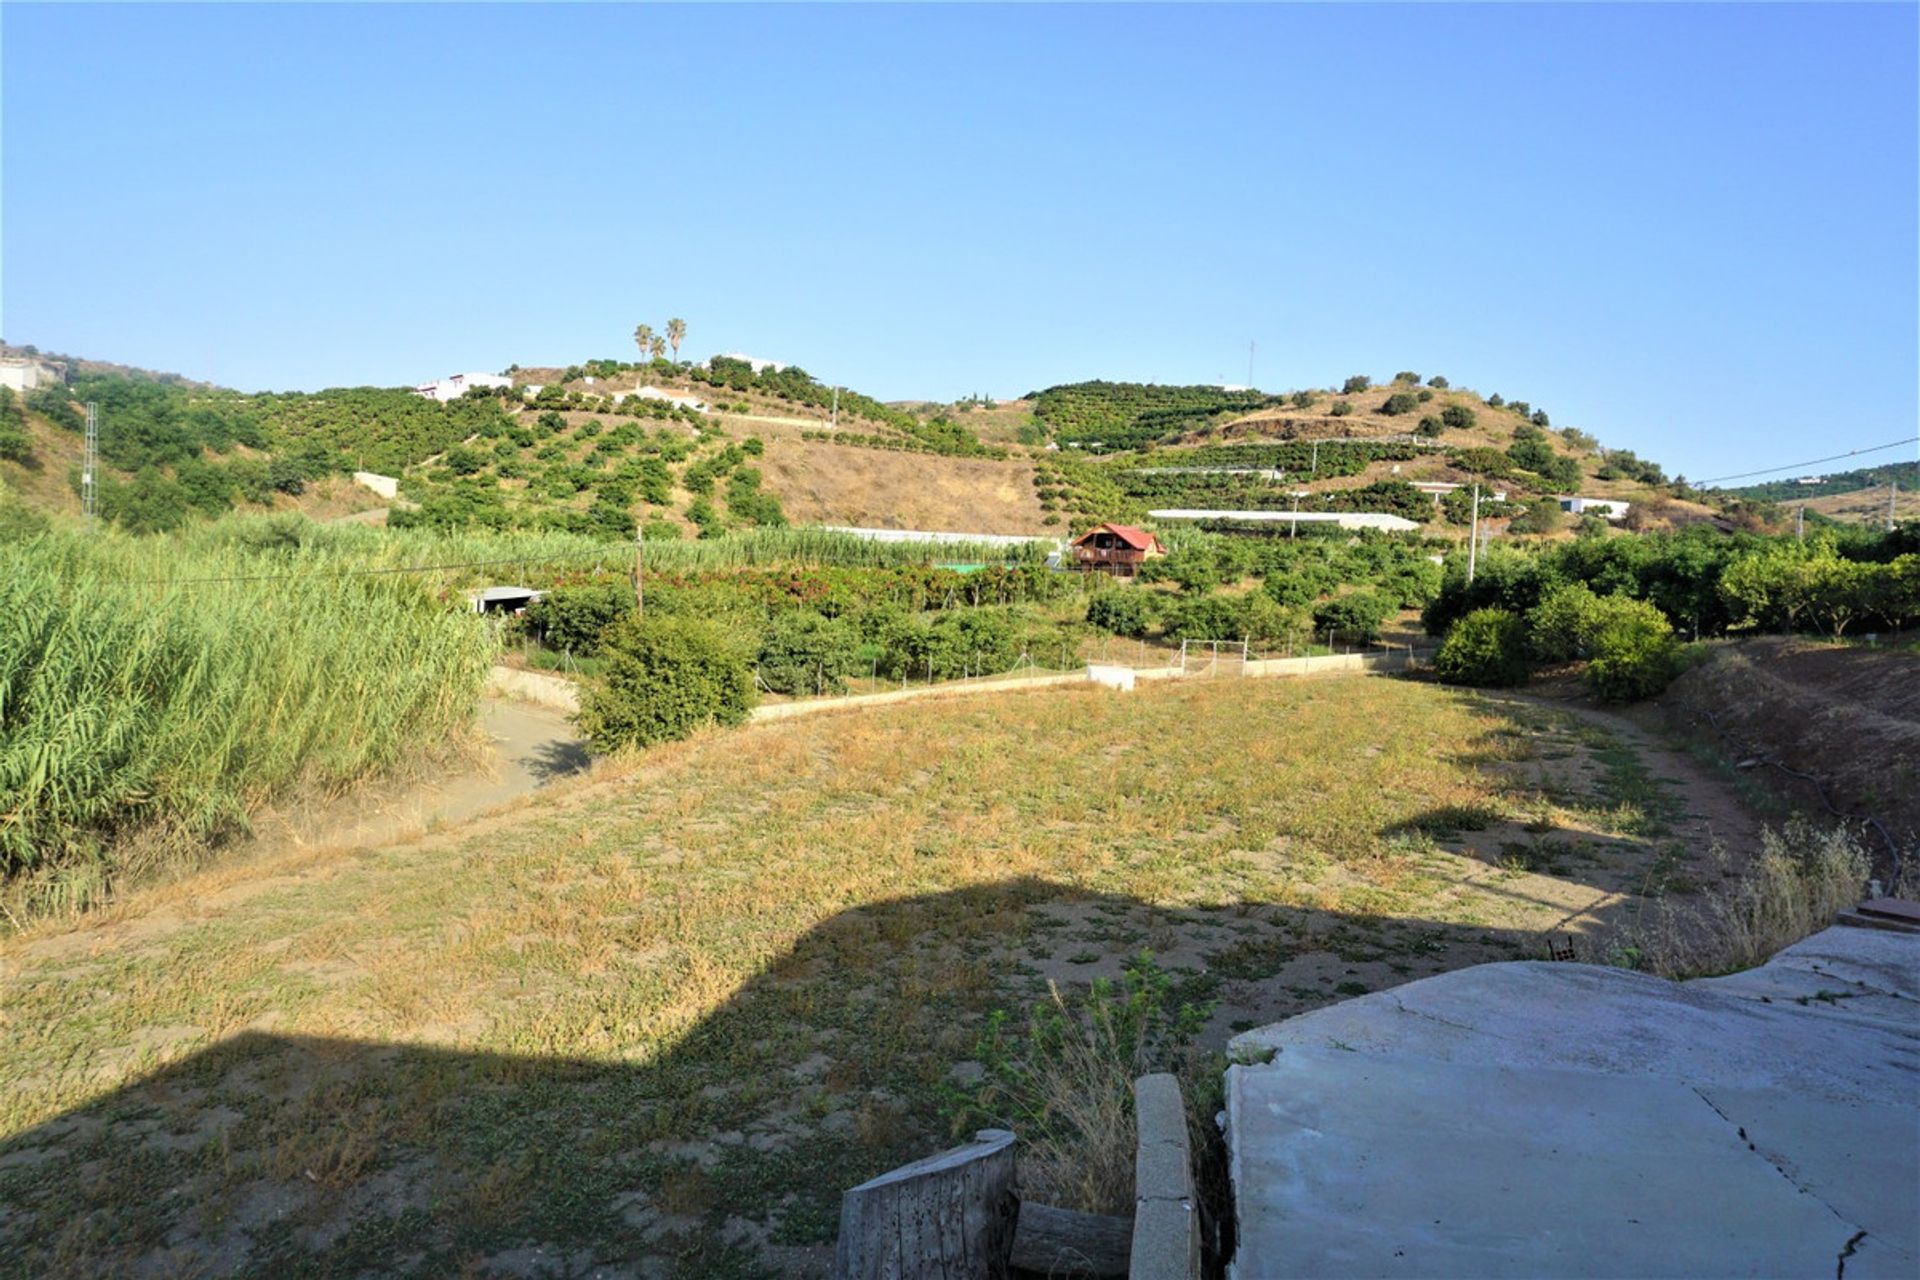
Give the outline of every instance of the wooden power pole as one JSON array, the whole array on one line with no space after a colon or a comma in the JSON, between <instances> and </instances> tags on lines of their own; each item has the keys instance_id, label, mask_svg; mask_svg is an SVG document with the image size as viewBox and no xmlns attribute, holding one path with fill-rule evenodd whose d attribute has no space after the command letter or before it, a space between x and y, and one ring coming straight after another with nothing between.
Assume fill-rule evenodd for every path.
<instances>
[{"instance_id":1,"label":"wooden power pole","mask_svg":"<svg viewBox=\"0 0 1920 1280\"><path fill-rule=\"evenodd\" d=\"M636 607L636 617L644 613L644 536L641 523L636 521L635 559L634 566L634 584Z\"/></svg>"}]
</instances>

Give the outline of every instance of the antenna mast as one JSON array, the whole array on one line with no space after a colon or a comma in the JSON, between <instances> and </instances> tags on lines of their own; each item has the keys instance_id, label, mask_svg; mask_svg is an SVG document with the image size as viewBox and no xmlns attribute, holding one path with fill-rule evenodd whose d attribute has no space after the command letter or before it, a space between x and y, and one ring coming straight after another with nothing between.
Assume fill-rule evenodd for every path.
<instances>
[{"instance_id":1,"label":"antenna mast","mask_svg":"<svg viewBox=\"0 0 1920 1280\"><path fill-rule=\"evenodd\" d=\"M93 523L96 512L96 475L98 463L98 432L96 403L89 401L86 406L84 457L82 475L83 514L89 526Z\"/></svg>"}]
</instances>

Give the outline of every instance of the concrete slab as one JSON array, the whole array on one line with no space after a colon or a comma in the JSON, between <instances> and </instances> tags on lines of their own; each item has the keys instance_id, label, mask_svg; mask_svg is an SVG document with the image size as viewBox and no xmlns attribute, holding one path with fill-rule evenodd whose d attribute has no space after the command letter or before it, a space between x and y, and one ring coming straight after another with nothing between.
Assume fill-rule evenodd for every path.
<instances>
[{"instance_id":1,"label":"concrete slab","mask_svg":"<svg viewBox=\"0 0 1920 1280\"><path fill-rule=\"evenodd\" d=\"M1248 1277L1810 1276L1831 1274L1844 1247L1863 1229L1779 1175L1698 1092L1678 1082L1554 1069L1454 1065L1320 1049L1289 1049L1260 1072L1257 1100L1235 1113L1234 1178L1242 1206L1236 1275Z\"/></svg>"},{"instance_id":2,"label":"concrete slab","mask_svg":"<svg viewBox=\"0 0 1920 1280\"><path fill-rule=\"evenodd\" d=\"M1482 965L1347 1002L1239 1036L1228 1076L1228 1134L1241 1238L1237 1276L1579 1276L1920 1275L1920 937L1834 928L1785 951L1766 967L1728 978L1678 984L1620 970L1559 963Z\"/></svg>"}]
</instances>

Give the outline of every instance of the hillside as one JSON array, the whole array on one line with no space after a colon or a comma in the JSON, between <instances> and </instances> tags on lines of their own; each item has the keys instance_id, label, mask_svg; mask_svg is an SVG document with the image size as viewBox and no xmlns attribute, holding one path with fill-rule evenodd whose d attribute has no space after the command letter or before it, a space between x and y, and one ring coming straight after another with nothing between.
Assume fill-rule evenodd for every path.
<instances>
[{"instance_id":1,"label":"hillside","mask_svg":"<svg viewBox=\"0 0 1920 1280\"><path fill-rule=\"evenodd\" d=\"M1337 387L1281 393L1109 382L1057 385L1016 400L884 403L800 370L717 356L706 364L600 359L569 366L511 366L511 385L440 404L395 387L248 395L164 375L75 360L71 387L28 396L26 423L34 448L23 462L0 462L0 479L28 505L57 516L74 514L80 401L97 400L102 417L102 515L135 531L159 531L234 508L378 518L387 501L349 483L347 473L367 469L399 478L393 523L453 528L548 528L625 539L639 523L661 538L793 522L1017 534L1068 534L1104 520L1145 521L1151 509L1371 511L1413 518L1438 533L1465 528L1470 497L1418 491L1416 483L1483 487L1482 516L1496 529L1549 534L1570 526L1550 500L1567 493L1631 503L1627 526L1655 529L1704 520L1756 522L1762 506L1733 497L1716 509L1670 483L1660 467L1554 423L1540 407L1405 374L1380 386L1358 376Z\"/></svg>"},{"instance_id":2,"label":"hillside","mask_svg":"<svg viewBox=\"0 0 1920 1280\"><path fill-rule=\"evenodd\" d=\"M1532 513L1515 531L1551 532L1560 525L1547 501L1564 494L1628 502L1630 527L1657 528L1719 518L1717 510L1676 489L1659 466L1624 450L1607 450L1585 431L1554 427L1547 412L1528 403L1452 387L1446 379L1405 374L1381 387L1357 376L1340 387L1272 395L1257 392L1096 382L1049 388L1030 397L1036 417L1056 448L1042 468L1043 506L1066 511L1076 527L1110 511L1135 520L1158 508L1273 510L1301 510L1386 512L1438 526L1467 524L1470 499L1464 492L1439 500L1412 487L1417 482L1483 487L1482 517L1501 522Z\"/></svg>"}]
</instances>

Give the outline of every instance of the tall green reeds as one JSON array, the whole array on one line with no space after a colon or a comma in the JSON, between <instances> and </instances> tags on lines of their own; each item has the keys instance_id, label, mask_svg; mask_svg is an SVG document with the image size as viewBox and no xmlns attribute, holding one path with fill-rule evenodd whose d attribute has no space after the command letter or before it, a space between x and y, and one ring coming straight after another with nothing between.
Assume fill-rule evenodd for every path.
<instances>
[{"instance_id":1,"label":"tall green reeds","mask_svg":"<svg viewBox=\"0 0 1920 1280\"><path fill-rule=\"evenodd\" d=\"M492 638L472 616L446 607L412 574L365 576L371 558L349 546L258 545L239 538L140 539L58 532L0 547L0 872L12 899L34 906L78 905L112 882L142 850L196 845L242 829L257 806L296 787L333 789L394 764L414 750L442 742L469 721L492 653Z\"/></svg>"}]
</instances>

